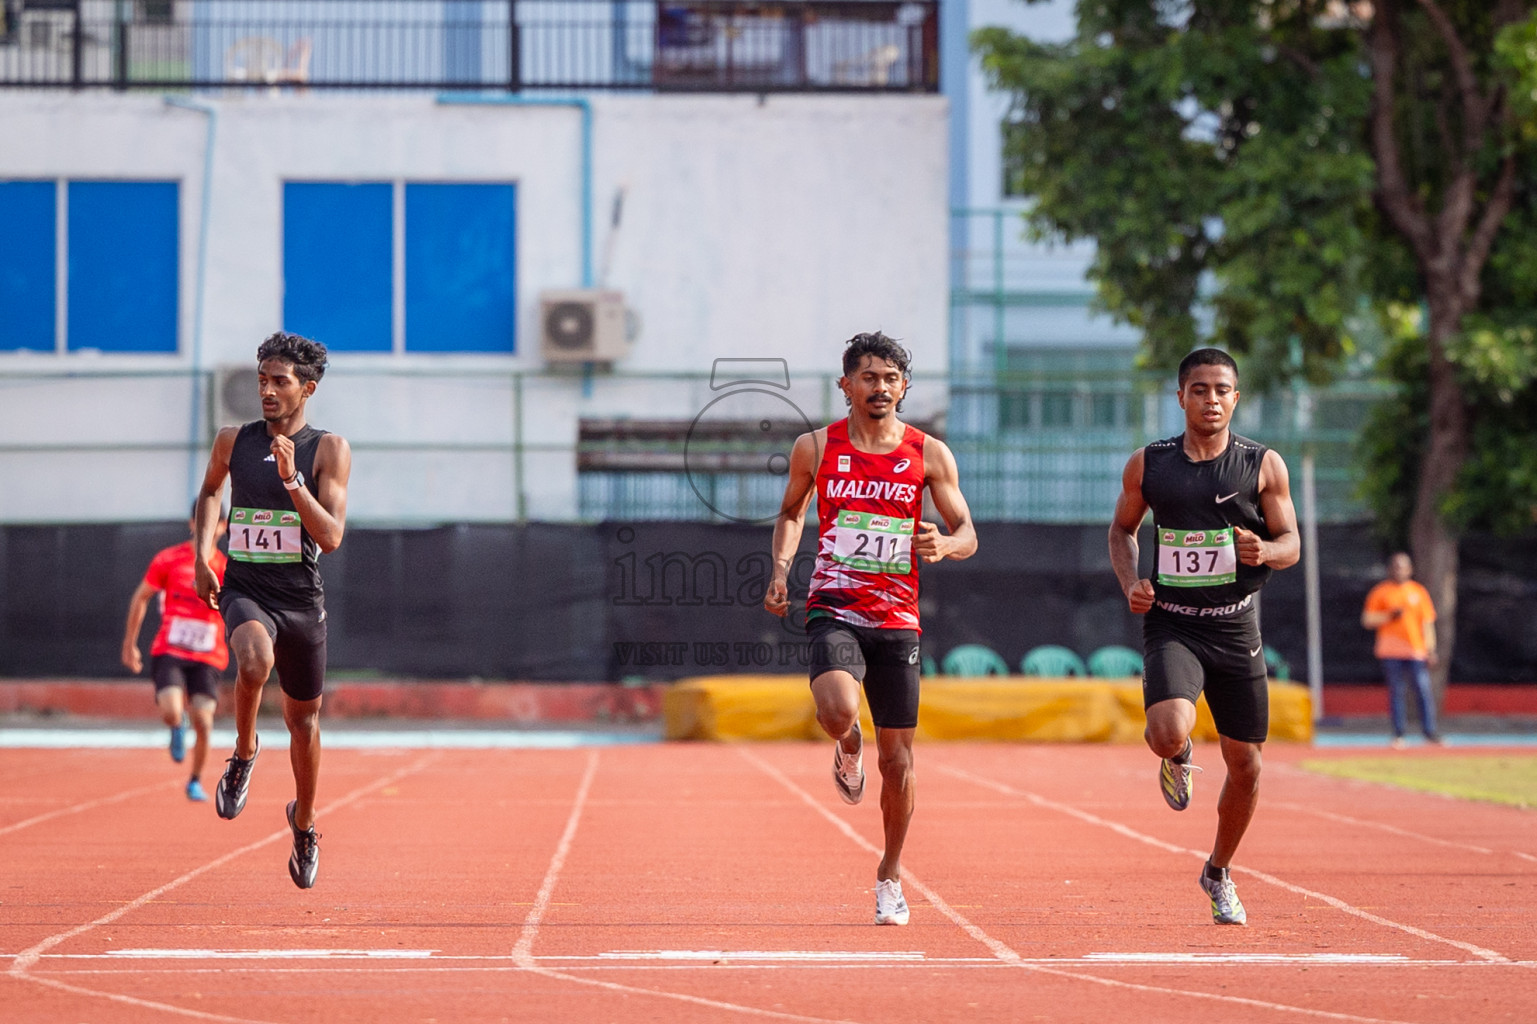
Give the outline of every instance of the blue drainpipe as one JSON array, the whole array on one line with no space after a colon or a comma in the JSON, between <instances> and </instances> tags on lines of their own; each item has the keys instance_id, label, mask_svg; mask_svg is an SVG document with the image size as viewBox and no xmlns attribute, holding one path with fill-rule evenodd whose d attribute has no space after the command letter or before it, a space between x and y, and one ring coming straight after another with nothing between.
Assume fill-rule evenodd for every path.
<instances>
[{"instance_id":1,"label":"blue drainpipe","mask_svg":"<svg viewBox=\"0 0 1537 1024\"><path fill-rule=\"evenodd\" d=\"M465 93L449 92L437 96L437 103L444 105L464 105L566 107L579 109L581 116L580 165L581 247L582 257L581 288L592 288L594 283L593 234L593 121L591 105L588 100L578 97L563 98L528 97L507 93Z\"/></svg>"},{"instance_id":2,"label":"blue drainpipe","mask_svg":"<svg viewBox=\"0 0 1537 1024\"><path fill-rule=\"evenodd\" d=\"M213 165L217 120L216 107L175 96L165 96L164 104L204 114L207 120L203 174L201 186L199 230L194 292L194 315L191 352L191 399L188 454L188 501L195 497L201 486L200 459L202 438L199 430L203 411L203 362L204 316Z\"/></svg>"}]
</instances>

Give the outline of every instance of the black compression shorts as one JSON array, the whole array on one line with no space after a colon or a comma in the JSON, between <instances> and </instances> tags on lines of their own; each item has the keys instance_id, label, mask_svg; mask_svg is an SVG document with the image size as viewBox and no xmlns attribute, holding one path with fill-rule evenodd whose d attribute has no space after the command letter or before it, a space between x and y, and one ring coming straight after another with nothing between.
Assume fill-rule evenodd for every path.
<instances>
[{"instance_id":1,"label":"black compression shorts","mask_svg":"<svg viewBox=\"0 0 1537 1024\"><path fill-rule=\"evenodd\" d=\"M296 701L309 701L320 697L323 691L327 648L327 629L323 604L304 609L268 609L249 596L226 588L219 592L218 603L225 625L227 639L241 625L249 621L260 622L273 643L275 669L283 692Z\"/></svg>"},{"instance_id":2,"label":"black compression shorts","mask_svg":"<svg viewBox=\"0 0 1537 1024\"><path fill-rule=\"evenodd\" d=\"M846 671L862 683L874 723L878 728L907 729L917 726L920 687L919 636L916 630L870 628L849 624L827 616L818 616L807 622L810 645L810 678L814 680L823 673L834 670Z\"/></svg>"},{"instance_id":3,"label":"black compression shorts","mask_svg":"<svg viewBox=\"0 0 1537 1024\"><path fill-rule=\"evenodd\" d=\"M1219 735L1243 742L1260 744L1268 738L1268 680L1256 606L1229 618L1197 617L1168 612L1154 606L1144 619L1144 708L1177 696L1195 702L1204 690Z\"/></svg>"},{"instance_id":4,"label":"black compression shorts","mask_svg":"<svg viewBox=\"0 0 1537 1024\"><path fill-rule=\"evenodd\" d=\"M151 657L151 672L157 697L162 690L174 687L183 689L188 698L200 694L217 702L218 694L218 670L211 665L203 662L163 654Z\"/></svg>"}]
</instances>

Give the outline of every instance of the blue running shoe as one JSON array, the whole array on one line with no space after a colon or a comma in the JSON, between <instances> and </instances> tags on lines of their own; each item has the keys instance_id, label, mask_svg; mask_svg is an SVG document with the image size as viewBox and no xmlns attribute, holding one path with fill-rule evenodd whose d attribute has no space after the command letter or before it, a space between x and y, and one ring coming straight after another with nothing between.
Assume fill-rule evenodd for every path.
<instances>
[{"instance_id":1,"label":"blue running shoe","mask_svg":"<svg viewBox=\"0 0 1537 1024\"><path fill-rule=\"evenodd\" d=\"M208 797L198 778L191 778L186 787L186 795L189 800L199 802L206 802Z\"/></svg>"},{"instance_id":2,"label":"blue running shoe","mask_svg":"<svg viewBox=\"0 0 1537 1024\"><path fill-rule=\"evenodd\" d=\"M170 756L173 762L180 763L184 760L186 751L186 726L187 722L185 714L180 722L170 728L169 747Z\"/></svg>"}]
</instances>

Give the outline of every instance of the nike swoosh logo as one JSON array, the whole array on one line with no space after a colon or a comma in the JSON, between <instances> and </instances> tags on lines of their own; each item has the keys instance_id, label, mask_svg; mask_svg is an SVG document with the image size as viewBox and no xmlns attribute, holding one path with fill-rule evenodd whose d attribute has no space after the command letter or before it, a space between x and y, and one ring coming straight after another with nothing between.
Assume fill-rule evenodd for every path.
<instances>
[{"instance_id":1,"label":"nike swoosh logo","mask_svg":"<svg viewBox=\"0 0 1537 1024\"><path fill-rule=\"evenodd\" d=\"M1263 649L1263 647L1259 647L1249 651L1250 656L1254 657L1259 655Z\"/></svg>"},{"instance_id":2,"label":"nike swoosh logo","mask_svg":"<svg viewBox=\"0 0 1537 1024\"><path fill-rule=\"evenodd\" d=\"M1237 496L1241 492L1234 492L1228 495L1215 497L1216 503L1221 504Z\"/></svg>"}]
</instances>

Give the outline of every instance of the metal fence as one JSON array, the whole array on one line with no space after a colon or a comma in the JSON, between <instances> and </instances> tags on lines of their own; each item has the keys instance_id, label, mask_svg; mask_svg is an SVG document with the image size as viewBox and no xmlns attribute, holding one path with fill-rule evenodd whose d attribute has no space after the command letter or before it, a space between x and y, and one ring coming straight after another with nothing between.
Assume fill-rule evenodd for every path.
<instances>
[{"instance_id":1,"label":"metal fence","mask_svg":"<svg viewBox=\"0 0 1537 1024\"><path fill-rule=\"evenodd\" d=\"M772 4L729 0L0 0L0 87L221 88L280 90L329 89L622 90L741 92L938 91L938 0L785 0Z\"/></svg>"},{"instance_id":2,"label":"metal fence","mask_svg":"<svg viewBox=\"0 0 1537 1024\"><path fill-rule=\"evenodd\" d=\"M607 412L571 415L578 398L569 377L550 373L443 368L332 367L320 421L348 437L355 452L356 520L401 523L527 520L769 522L778 511L795 436L844 414L832 376L796 378L795 405L759 392L712 392L709 374L610 375L587 406ZM1045 358L989 378L950 379L948 408L914 424L945 438L957 457L963 491L978 520L1053 523L1108 522L1126 457L1147 440L1179 433L1183 421L1166 379L1149 377L1101 352L1088 361ZM14 483L0 501L0 519L16 522L56 521L74 507L91 510L87 519L142 519L177 510L199 480L214 426L260 415L227 399L225 369L194 378L187 371L101 371L85 373L0 373L0 393L15 401L24 390L75 427L66 433L41 429L26 437L19 422L0 445L0 474ZM1355 437L1380 387L1360 381L1324 390L1245 394L1234 428L1277 449L1296 473L1305 454L1314 456L1320 522L1349 522L1367 515L1356 493ZM28 513L25 494L53 487L52 512ZM138 410L125 396L149 403L154 415Z\"/></svg>"}]
</instances>

